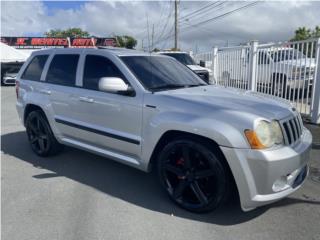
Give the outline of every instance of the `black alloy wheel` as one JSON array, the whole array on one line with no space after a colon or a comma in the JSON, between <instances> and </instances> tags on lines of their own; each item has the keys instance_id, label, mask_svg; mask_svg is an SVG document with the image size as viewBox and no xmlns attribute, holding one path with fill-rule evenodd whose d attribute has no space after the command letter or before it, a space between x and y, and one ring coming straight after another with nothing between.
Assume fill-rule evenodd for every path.
<instances>
[{"instance_id":1,"label":"black alloy wheel","mask_svg":"<svg viewBox=\"0 0 320 240\"><path fill-rule=\"evenodd\" d=\"M220 154L216 154L211 145L210 146L191 139L182 139L171 142L167 145L159 155L158 164L158 172L160 180L165 189L173 201L183 208L193 212L206 212L211 211L218 207L226 198L228 194L230 179L228 175L228 170L222 160Z\"/></svg>"},{"instance_id":2,"label":"black alloy wheel","mask_svg":"<svg viewBox=\"0 0 320 240\"><path fill-rule=\"evenodd\" d=\"M62 145L57 142L46 119L41 111L33 111L27 116L26 123L26 130L30 145L32 149L37 155L42 156L47 156L52 155L57 153L62 149Z\"/></svg>"}]
</instances>

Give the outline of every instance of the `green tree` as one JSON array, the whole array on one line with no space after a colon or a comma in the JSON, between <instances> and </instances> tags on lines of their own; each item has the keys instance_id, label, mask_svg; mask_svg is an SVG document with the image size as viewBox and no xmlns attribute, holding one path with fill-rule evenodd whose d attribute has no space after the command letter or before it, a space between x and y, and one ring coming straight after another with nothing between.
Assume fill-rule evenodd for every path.
<instances>
[{"instance_id":1,"label":"green tree","mask_svg":"<svg viewBox=\"0 0 320 240\"><path fill-rule=\"evenodd\" d=\"M69 28L64 30L58 29L53 29L48 31L43 34L47 37L59 37L64 38L69 37L73 38L84 37L90 37L90 34L86 31L85 31L80 28Z\"/></svg>"},{"instance_id":2,"label":"green tree","mask_svg":"<svg viewBox=\"0 0 320 240\"><path fill-rule=\"evenodd\" d=\"M132 37L127 35L121 36L117 36L119 35L115 36L116 37L117 45L118 47L122 47L130 49L132 49L137 45L137 41L136 39Z\"/></svg>"},{"instance_id":3,"label":"green tree","mask_svg":"<svg viewBox=\"0 0 320 240\"><path fill-rule=\"evenodd\" d=\"M305 27L299 27L295 32L295 36L289 41L299 41L306 40L312 38L319 38L320 36L320 26L316 26L314 30L308 29ZM312 47L313 43L309 42L311 43L306 44L309 46L303 49L303 53L309 57L314 57L315 55L315 50L316 50L313 46L313 50L312 52ZM301 44L295 44L294 46L295 48L299 48L299 46L301 50ZM307 51L308 48L308 53Z\"/></svg>"},{"instance_id":4,"label":"green tree","mask_svg":"<svg viewBox=\"0 0 320 240\"><path fill-rule=\"evenodd\" d=\"M320 26L316 26L313 32L312 33L312 37L315 38L320 38Z\"/></svg>"},{"instance_id":5,"label":"green tree","mask_svg":"<svg viewBox=\"0 0 320 240\"><path fill-rule=\"evenodd\" d=\"M295 36L290 40L292 41L296 41L305 40L310 38L312 33L311 30L312 29L308 29L305 27L299 27L295 32Z\"/></svg>"}]
</instances>

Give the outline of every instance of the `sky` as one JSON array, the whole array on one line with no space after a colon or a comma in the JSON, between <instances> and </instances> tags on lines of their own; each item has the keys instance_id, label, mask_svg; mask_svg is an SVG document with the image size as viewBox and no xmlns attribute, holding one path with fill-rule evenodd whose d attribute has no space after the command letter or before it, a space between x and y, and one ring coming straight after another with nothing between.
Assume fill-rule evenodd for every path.
<instances>
[{"instance_id":1,"label":"sky","mask_svg":"<svg viewBox=\"0 0 320 240\"><path fill-rule=\"evenodd\" d=\"M173 35L174 17L174 1L49 1L1 1L1 36L41 36L50 29L63 29L71 27L79 27L98 37L111 37L115 35L131 35L138 40L138 48L145 47L152 44L153 35L153 46L162 49L173 47L174 41ZM261 1L253 5L223 16L224 14L255 2L231 1L183 1L179 2L179 48L186 51L208 51L214 46L230 46L254 40L265 43L282 41L290 39L298 27L314 28L316 25L320 25L320 1Z\"/></svg>"}]
</instances>

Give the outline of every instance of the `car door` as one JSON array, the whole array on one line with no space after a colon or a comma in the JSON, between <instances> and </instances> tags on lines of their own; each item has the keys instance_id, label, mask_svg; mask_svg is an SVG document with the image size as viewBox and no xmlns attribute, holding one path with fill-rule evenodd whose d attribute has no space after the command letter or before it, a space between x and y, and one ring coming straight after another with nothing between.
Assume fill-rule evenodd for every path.
<instances>
[{"instance_id":1,"label":"car door","mask_svg":"<svg viewBox=\"0 0 320 240\"><path fill-rule=\"evenodd\" d=\"M119 69L114 62L107 57L102 55L92 54L88 54L83 57L82 63L83 69L82 85L73 95L74 107L72 108L74 120L76 120L69 124L80 130L77 134L76 138L83 143L99 149L114 152L131 156L135 158L139 158L141 151L141 135L142 113L142 95L136 94L132 96L127 96L115 93L99 91L98 84L101 77L118 77L123 79L127 84L132 86L123 73Z\"/></svg>"},{"instance_id":2,"label":"car door","mask_svg":"<svg viewBox=\"0 0 320 240\"><path fill-rule=\"evenodd\" d=\"M47 107L52 111L50 116L53 116L54 125L53 130L56 134L58 138L63 139L63 138L76 136L77 132L72 126L61 124L60 119L74 119L74 115L72 110L74 107L75 102L71 100L74 93L76 89L76 83L78 67L78 63L80 58L80 52L76 50L64 51L57 50L51 57L51 62L50 60L46 69L45 68L46 74L44 84L45 85L42 90L42 93L48 96L50 100L50 106Z\"/></svg>"},{"instance_id":3,"label":"car door","mask_svg":"<svg viewBox=\"0 0 320 240\"><path fill-rule=\"evenodd\" d=\"M259 52L258 53L258 61L256 73L258 77L257 87L257 91L262 92L267 92L267 86L270 82L270 80L268 72L270 62L266 51L261 51Z\"/></svg>"}]
</instances>

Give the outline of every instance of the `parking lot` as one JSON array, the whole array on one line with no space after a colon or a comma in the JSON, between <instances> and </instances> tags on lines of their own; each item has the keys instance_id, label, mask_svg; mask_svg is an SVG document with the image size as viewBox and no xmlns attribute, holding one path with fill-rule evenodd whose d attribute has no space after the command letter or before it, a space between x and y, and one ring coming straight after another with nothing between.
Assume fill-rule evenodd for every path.
<instances>
[{"instance_id":1,"label":"parking lot","mask_svg":"<svg viewBox=\"0 0 320 240\"><path fill-rule=\"evenodd\" d=\"M320 126L308 125L313 134L314 142L311 153L310 174L303 187L292 195L276 203L246 213L241 211L239 205L234 201L212 213L206 214L195 214L187 212L175 206L161 189L154 174L147 174L104 158L82 151L70 148L66 148L64 152L57 156L43 159L33 154L28 144L24 128L20 123L15 108L15 92L14 87L1 87L1 157L2 171L1 175L2 197L2 239L18 240L55 239L67 240L72 239L78 240L87 239L93 240L100 239L217 239L320 239Z\"/></svg>"}]
</instances>

